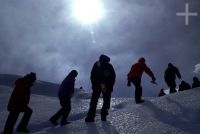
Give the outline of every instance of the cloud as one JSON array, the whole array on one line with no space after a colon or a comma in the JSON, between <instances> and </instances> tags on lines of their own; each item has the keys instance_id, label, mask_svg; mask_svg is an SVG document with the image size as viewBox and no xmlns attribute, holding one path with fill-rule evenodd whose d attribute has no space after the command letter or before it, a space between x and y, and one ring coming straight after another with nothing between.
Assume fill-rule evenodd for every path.
<instances>
[{"instance_id":1,"label":"cloud","mask_svg":"<svg viewBox=\"0 0 200 134\"><path fill-rule=\"evenodd\" d=\"M144 93L149 94L159 92L160 88L166 88L163 78L163 73L168 63L171 62L178 66L184 78L190 80L190 73L193 68L193 65L199 62L200 53L199 52L200 46L199 31L200 17L190 17L190 22L189 26L184 26L184 17L177 17L176 12L184 11L185 1L180 0L170 1L127 0L123 1L109 0L103 1L106 9L106 14L104 19L93 25L89 26L85 26L73 19L70 13L70 1L38 0L26 0L16 1L7 0L1 1L0 10L0 56L0 73L26 74L28 72L35 71L40 79L52 82L60 83L71 69L76 69L80 72L77 78L77 87L82 86L89 91L91 90L90 78L90 71L95 61L99 58L100 54L106 54L111 57L111 62L116 70L117 78L114 93L116 95L133 96L134 90L130 93L124 91L130 91L126 86L126 76L132 64L139 58L143 56L146 58L148 66L152 69L156 76L159 84L158 88L149 84L149 79L146 75L142 78ZM200 1L194 0L189 3L191 12L199 12ZM147 90L155 87L155 90Z\"/></svg>"},{"instance_id":2,"label":"cloud","mask_svg":"<svg viewBox=\"0 0 200 134\"><path fill-rule=\"evenodd\" d=\"M200 74L200 64L196 64L195 67L194 71L193 72L197 74Z\"/></svg>"}]
</instances>

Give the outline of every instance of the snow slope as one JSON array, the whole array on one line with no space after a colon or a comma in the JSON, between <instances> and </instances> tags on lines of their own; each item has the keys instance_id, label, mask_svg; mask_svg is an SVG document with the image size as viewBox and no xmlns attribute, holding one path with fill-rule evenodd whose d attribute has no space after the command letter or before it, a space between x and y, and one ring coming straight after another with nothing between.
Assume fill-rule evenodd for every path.
<instances>
[{"instance_id":1,"label":"snow slope","mask_svg":"<svg viewBox=\"0 0 200 134\"><path fill-rule=\"evenodd\" d=\"M97 111L97 115L94 123L85 123L84 119L87 112L90 100L90 94L85 93L81 90L76 91L75 95L72 101L72 110L69 116L71 123L65 126L61 127L59 126L55 127L48 121L49 117L53 115L60 107L57 97L41 95L32 94L31 99L30 106L33 110L33 114L29 123L30 133L37 134L74 134L78 133L83 134L111 134L122 133L126 134L130 133L139 134L200 134L200 88L197 88L186 91L151 99L147 99L143 104L135 104L133 98L112 98L110 113L108 117L108 121L104 122L100 121L100 107L102 104L102 99L100 99L98 104ZM8 113L6 110L7 103L12 89L11 87L0 85L0 133L2 132ZM20 116L18 120L22 117Z\"/></svg>"},{"instance_id":2,"label":"snow slope","mask_svg":"<svg viewBox=\"0 0 200 134\"><path fill-rule=\"evenodd\" d=\"M52 96L56 97L57 96L57 92L58 90L59 84L52 83L43 81L37 80L33 87L32 88L32 93L41 95ZM8 86L10 87L14 87L15 84L14 84L16 80L17 79L23 76L18 75L6 74L0 74L0 85Z\"/></svg>"}]
</instances>

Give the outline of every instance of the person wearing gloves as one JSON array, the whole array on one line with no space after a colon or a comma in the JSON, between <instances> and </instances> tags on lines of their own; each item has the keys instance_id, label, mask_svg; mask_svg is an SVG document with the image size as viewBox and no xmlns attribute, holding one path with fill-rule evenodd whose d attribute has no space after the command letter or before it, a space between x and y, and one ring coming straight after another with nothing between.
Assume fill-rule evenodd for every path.
<instances>
[{"instance_id":1,"label":"person wearing gloves","mask_svg":"<svg viewBox=\"0 0 200 134\"><path fill-rule=\"evenodd\" d=\"M135 87L135 100L136 104L138 104L144 102L144 100L142 100L142 92L141 79L143 72L146 72L152 79L152 83L155 83L156 78L155 77L153 73L150 69L145 63L145 58L141 57L138 61L138 62L132 65L131 69L128 74L127 76L128 81L127 86L131 87L131 83L133 83Z\"/></svg>"}]
</instances>

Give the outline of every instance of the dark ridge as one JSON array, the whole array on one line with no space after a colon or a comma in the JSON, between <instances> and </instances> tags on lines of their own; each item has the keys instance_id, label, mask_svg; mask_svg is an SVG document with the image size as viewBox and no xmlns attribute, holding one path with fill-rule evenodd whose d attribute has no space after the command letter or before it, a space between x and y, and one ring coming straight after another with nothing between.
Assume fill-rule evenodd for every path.
<instances>
[{"instance_id":1,"label":"dark ridge","mask_svg":"<svg viewBox=\"0 0 200 134\"><path fill-rule=\"evenodd\" d=\"M33 94L44 95L48 96L57 97L57 93L59 86L59 84L52 83L43 81L37 80L33 87L32 88L32 92ZM18 75L6 74L0 74L0 85L2 85L10 87L14 88L13 87L16 85L14 84L17 79L23 76Z\"/></svg>"}]
</instances>

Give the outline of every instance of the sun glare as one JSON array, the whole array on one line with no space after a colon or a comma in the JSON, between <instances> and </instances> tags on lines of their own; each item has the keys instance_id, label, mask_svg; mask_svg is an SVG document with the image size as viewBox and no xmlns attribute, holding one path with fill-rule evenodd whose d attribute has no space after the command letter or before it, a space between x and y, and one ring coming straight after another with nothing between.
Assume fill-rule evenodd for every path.
<instances>
[{"instance_id":1,"label":"sun glare","mask_svg":"<svg viewBox=\"0 0 200 134\"><path fill-rule=\"evenodd\" d=\"M73 15L76 19L82 23L87 24L89 24L97 22L101 19L102 19L102 18L104 14L104 10L102 4L100 0L74 0L74 2L72 6L72 11Z\"/></svg>"}]
</instances>

